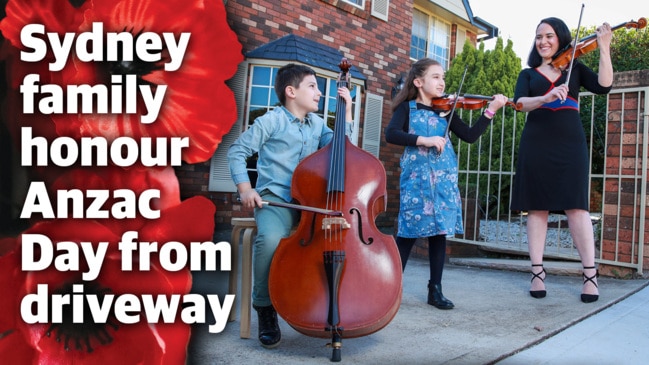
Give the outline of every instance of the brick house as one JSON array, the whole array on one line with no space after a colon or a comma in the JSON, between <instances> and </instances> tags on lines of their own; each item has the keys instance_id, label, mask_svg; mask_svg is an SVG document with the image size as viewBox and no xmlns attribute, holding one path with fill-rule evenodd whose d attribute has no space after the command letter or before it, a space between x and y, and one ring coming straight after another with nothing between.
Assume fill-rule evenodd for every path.
<instances>
[{"instance_id":1,"label":"brick house","mask_svg":"<svg viewBox=\"0 0 649 365\"><path fill-rule=\"evenodd\" d=\"M447 68L450 61L468 40L474 47L480 39L488 39L498 35L497 28L473 14L468 0L335 0L289 1L248 0L242 1L224 1L229 25L238 36L245 59L239 66L239 72L228 82L237 99L239 118L229 133L225 137L212 159L202 164L186 165L176 168L183 198L198 195L208 196L217 206L216 229L228 228L231 217L251 216L253 212L243 210L236 200L236 189L230 178L226 155L227 148L254 119L277 105L273 89L274 75L278 68L289 62L306 64L316 70L320 89L323 93L321 115L331 121L332 116L324 111L335 110L336 79L340 71L338 65L342 57L346 57L352 65L351 80L355 126L352 143L375 155L383 162L387 172L388 208L377 220L377 226L391 226L398 211L398 191L399 179L398 160L402 149L385 144L383 130L389 121L391 92L409 69L412 60L427 56L437 59ZM254 164L250 170L254 177Z\"/></svg>"}]
</instances>

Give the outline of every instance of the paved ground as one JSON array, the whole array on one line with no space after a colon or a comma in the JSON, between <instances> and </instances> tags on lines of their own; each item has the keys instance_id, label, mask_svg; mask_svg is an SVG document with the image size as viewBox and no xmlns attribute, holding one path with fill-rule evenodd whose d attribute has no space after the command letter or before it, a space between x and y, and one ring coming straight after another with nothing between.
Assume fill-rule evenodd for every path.
<instances>
[{"instance_id":1,"label":"paved ground","mask_svg":"<svg viewBox=\"0 0 649 365\"><path fill-rule=\"evenodd\" d=\"M556 365L593 364L647 364L649 360L649 310L649 287L644 287L642 290L592 316L581 321L543 342L503 360L497 365L539 364Z\"/></svg>"},{"instance_id":2,"label":"paved ground","mask_svg":"<svg viewBox=\"0 0 649 365\"><path fill-rule=\"evenodd\" d=\"M586 305L580 301L581 281L578 264L546 262L548 296L540 301L528 295L530 276L526 271L530 262L522 260L482 260L458 259L447 265L443 278L444 294L457 305L453 310L443 311L426 304L428 269L427 261L411 259L405 272L402 303L396 316L385 328L371 335L352 339L343 339L342 362L350 364L547 364L639 364L649 357L648 343L649 321L649 289L647 280L622 280L600 277L600 300ZM210 334L205 325L195 326L189 352L190 365L223 364L330 364L331 349L326 347L328 340L303 336L281 319L282 341L277 349L268 350L261 347L256 338L257 329L256 312L252 317L252 339L239 338L239 311L237 307L237 320L228 324L222 333ZM224 295L227 290L227 273L223 272L195 273L194 292Z\"/></svg>"}]
</instances>

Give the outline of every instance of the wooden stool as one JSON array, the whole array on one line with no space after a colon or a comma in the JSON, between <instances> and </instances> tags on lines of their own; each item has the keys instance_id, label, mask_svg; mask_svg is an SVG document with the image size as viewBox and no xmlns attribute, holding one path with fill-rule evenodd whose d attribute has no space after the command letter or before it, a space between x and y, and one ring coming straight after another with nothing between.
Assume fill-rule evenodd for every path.
<instances>
[{"instance_id":1,"label":"wooden stool","mask_svg":"<svg viewBox=\"0 0 649 365\"><path fill-rule=\"evenodd\" d=\"M254 218L232 218L231 223L233 227L232 232L232 262L229 280L229 293L237 294L237 285L239 245L242 231L243 231L241 263L242 261L241 276L241 292L235 297L239 298L241 310L240 325L240 338L250 338L251 295L252 289L252 247L257 228L256 223ZM230 313L228 321L234 321L236 316L236 305L234 305Z\"/></svg>"}]
</instances>

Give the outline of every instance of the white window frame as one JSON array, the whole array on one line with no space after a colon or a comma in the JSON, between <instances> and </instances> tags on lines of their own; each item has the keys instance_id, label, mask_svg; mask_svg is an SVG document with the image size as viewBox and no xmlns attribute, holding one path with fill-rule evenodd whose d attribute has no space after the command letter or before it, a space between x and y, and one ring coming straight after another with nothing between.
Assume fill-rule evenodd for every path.
<instances>
[{"instance_id":1,"label":"white window frame","mask_svg":"<svg viewBox=\"0 0 649 365\"><path fill-rule=\"evenodd\" d=\"M458 31L456 33L456 44L455 55L456 55L460 54L463 50L464 44L471 39L469 37L467 34L467 30L465 29L459 29L458 27Z\"/></svg>"},{"instance_id":2,"label":"white window frame","mask_svg":"<svg viewBox=\"0 0 649 365\"><path fill-rule=\"evenodd\" d=\"M363 9L365 8L365 0L342 0L342 1L351 5L358 8Z\"/></svg>"},{"instance_id":3,"label":"white window frame","mask_svg":"<svg viewBox=\"0 0 649 365\"><path fill-rule=\"evenodd\" d=\"M324 103L323 113L317 113L320 117L325 118L325 112L331 108L335 111L336 92L332 91L339 76L330 71L309 66L315 70L318 81L325 79L325 90L320 90L322 93L321 99ZM247 88L247 98L244 111L243 126L242 130L247 130L250 126L250 110L252 95L251 91L253 86L252 82L254 73L256 67L266 67L278 69L286 64L281 63L261 61L254 63L250 62L249 70L250 76ZM360 101L359 97L362 89L361 83L352 79L351 84L352 92L351 90L352 97L354 97L352 114L354 121L358 120L360 111ZM358 123L354 123L354 133L358 134ZM267 105L267 111L274 109L275 106ZM274 85L269 85L269 86L274 93ZM357 138L353 138L354 145ZM271 83L275 80L269 80ZM329 116L325 119L331 119Z\"/></svg>"},{"instance_id":4,"label":"white window frame","mask_svg":"<svg viewBox=\"0 0 649 365\"><path fill-rule=\"evenodd\" d=\"M452 28L450 23L446 22L442 19L423 9L416 6L413 10L413 24L415 20L414 12L418 12L422 13L427 17L426 32L426 49L425 57L430 57L440 62L445 69L448 69L450 58L450 48L451 32ZM442 45L440 44L445 43L442 48L445 50L445 55L436 54L432 47ZM418 59L413 57L411 49L411 59ZM415 23L411 28L415 29ZM443 27L443 32L439 30Z\"/></svg>"}]
</instances>

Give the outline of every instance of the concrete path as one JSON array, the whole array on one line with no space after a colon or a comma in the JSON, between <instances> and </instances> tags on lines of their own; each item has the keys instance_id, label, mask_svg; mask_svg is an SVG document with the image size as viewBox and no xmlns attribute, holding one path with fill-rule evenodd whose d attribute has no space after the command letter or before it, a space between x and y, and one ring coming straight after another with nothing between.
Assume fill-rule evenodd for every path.
<instances>
[{"instance_id":1,"label":"concrete path","mask_svg":"<svg viewBox=\"0 0 649 365\"><path fill-rule=\"evenodd\" d=\"M524 260L453 259L446 267L443 280L444 294L457 305L453 310L441 311L426 303L429 272L427 261L411 259L405 272L402 303L396 316L385 328L368 336L342 340L342 363L353 364L628 364L644 364L649 357L649 291L647 280L623 280L599 277L600 300L586 305L580 301L581 280L579 264L546 262L548 296L540 300L529 296L529 262ZM239 336L239 309L237 309L237 320L228 324L223 332L210 335L206 325L195 326L189 351L189 365L221 364L329 364L332 351L326 346L329 339L313 338L298 333L280 318L282 342L276 349L263 349L256 338L257 330L256 312L252 313L252 338L243 340ZM227 287L228 272L196 272L194 279L194 292L225 295Z\"/></svg>"},{"instance_id":2,"label":"concrete path","mask_svg":"<svg viewBox=\"0 0 649 365\"><path fill-rule=\"evenodd\" d=\"M579 322L545 341L528 349L522 351L496 364L500 365L537 364L569 365L582 364L617 365L622 364L647 364L649 360L649 287L645 287L640 291L600 312Z\"/></svg>"}]
</instances>

